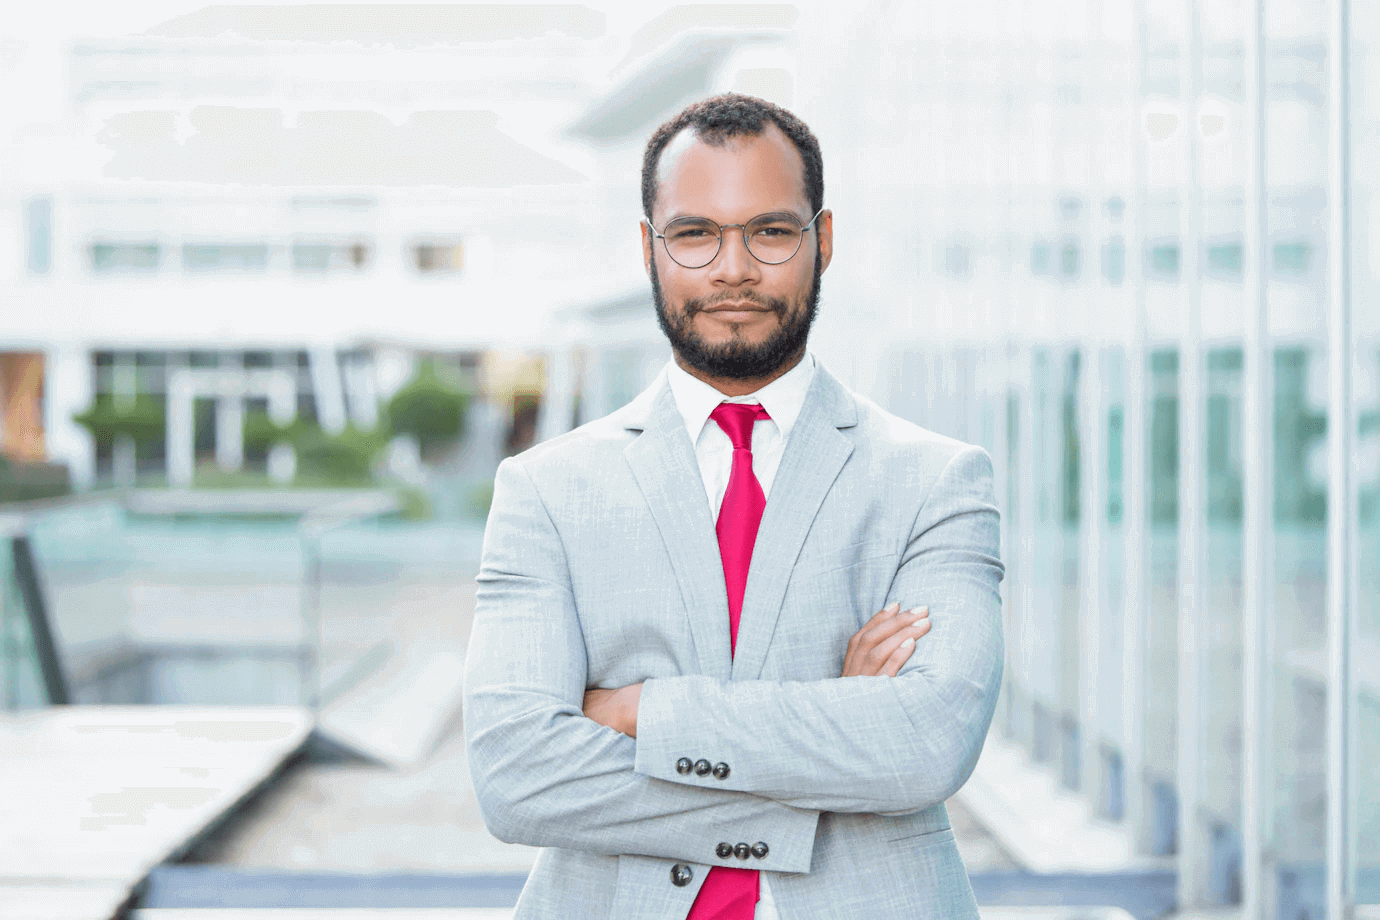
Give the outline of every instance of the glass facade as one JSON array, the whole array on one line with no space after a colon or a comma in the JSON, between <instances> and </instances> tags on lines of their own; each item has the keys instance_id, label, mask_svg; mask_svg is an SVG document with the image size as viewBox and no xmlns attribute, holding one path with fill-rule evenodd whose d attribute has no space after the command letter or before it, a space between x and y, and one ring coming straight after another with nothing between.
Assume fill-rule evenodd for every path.
<instances>
[{"instance_id":1,"label":"glass facade","mask_svg":"<svg viewBox=\"0 0 1380 920\"><path fill-rule=\"evenodd\" d=\"M888 408L940 433L981 442L994 456L1003 515L1008 670L994 728L1135 840L1139 851L1176 860L1181 907L1244 904L1249 916L1316 920L1380 901L1380 489L1380 201L1371 164L1380 160L1380 74L1375 67L1380 7L1334 0L1200 0L1183 4L892 3L815 15L801 59L827 59L833 36L852 35L872 52L801 78L801 113L823 138L848 138L825 153L830 204L841 209L836 251L814 347L865 388L875 367ZM980 355L974 386L960 372L968 355ZM871 342L864 329L895 330Z\"/></svg>"}]
</instances>

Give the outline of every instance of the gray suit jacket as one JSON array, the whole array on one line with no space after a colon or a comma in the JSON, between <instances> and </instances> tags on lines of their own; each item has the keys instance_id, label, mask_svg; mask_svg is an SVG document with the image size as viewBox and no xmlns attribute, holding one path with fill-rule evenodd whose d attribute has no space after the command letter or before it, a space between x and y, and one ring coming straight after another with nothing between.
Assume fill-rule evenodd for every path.
<instances>
[{"instance_id":1,"label":"gray suit jacket","mask_svg":"<svg viewBox=\"0 0 1380 920\"><path fill-rule=\"evenodd\" d=\"M645 393L614 414L506 460L499 469L486 533L476 616L467 659L464 724L474 785L488 827L501 840L544 847L518 903L517 917L684 920L710 865L766 870L781 918L976 918L978 910L943 807L976 763L995 706L1003 660L999 593L998 525L987 453L904 422L851 392L820 366L784 451L761 524L745 594L735 657L730 654L726 595L711 512L691 444L663 374ZM892 601L929 608L932 626L897 677L839 677L848 640L876 611ZM635 740L582 717L585 689L620 687L644 681ZM767 843L765 858L718 858L718 843ZM677 772L680 758L728 765L727 776ZM693 871L690 885L674 886L670 869L681 862Z\"/></svg>"}]
</instances>

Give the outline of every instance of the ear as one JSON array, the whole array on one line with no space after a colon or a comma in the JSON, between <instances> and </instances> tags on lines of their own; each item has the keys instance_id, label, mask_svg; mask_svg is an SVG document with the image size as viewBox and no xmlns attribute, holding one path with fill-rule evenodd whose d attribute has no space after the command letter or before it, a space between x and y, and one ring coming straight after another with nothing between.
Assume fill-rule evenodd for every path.
<instances>
[{"instance_id":1,"label":"ear","mask_svg":"<svg viewBox=\"0 0 1380 920\"><path fill-rule=\"evenodd\" d=\"M644 266L644 270L650 278L652 269L653 247L654 237L652 237L648 222L644 219L639 224L643 254Z\"/></svg>"},{"instance_id":2,"label":"ear","mask_svg":"<svg viewBox=\"0 0 1380 920\"><path fill-rule=\"evenodd\" d=\"M829 266L832 258L832 210L825 209L819 216L816 223L816 230L818 234L819 242L820 269L821 273Z\"/></svg>"}]
</instances>

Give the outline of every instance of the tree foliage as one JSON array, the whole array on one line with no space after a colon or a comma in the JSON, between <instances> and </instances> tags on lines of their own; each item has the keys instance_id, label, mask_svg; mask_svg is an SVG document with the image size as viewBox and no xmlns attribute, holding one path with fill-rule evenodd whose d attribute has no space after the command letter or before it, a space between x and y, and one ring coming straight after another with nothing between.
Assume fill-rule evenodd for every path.
<instances>
[{"instance_id":1,"label":"tree foliage","mask_svg":"<svg viewBox=\"0 0 1380 920\"><path fill-rule=\"evenodd\" d=\"M457 441L463 436L470 396L441 379L432 363L422 362L413 378L390 399L387 405L388 427L394 435L410 435L415 438L423 455L432 455Z\"/></svg>"}]
</instances>

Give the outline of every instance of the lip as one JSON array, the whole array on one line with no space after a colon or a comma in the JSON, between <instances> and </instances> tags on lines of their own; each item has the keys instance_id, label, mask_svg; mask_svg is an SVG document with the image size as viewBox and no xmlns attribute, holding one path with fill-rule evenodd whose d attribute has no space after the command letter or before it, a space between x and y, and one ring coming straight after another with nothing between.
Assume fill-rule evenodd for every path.
<instances>
[{"instance_id":1,"label":"lip","mask_svg":"<svg viewBox=\"0 0 1380 920\"><path fill-rule=\"evenodd\" d=\"M700 312L719 314L744 314L772 312L770 308L754 305L749 302L742 303L723 304L705 308Z\"/></svg>"},{"instance_id":2,"label":"lip","mask_svg":"<svg viewBox=\"0 0 1380 920\"><path fill-rule=\"evenodd\" d=\"M754 323L764 316L772 315L772 311L759 308L720 308L702 311L710 316L715 321L730 325L749 324Z\"/></svg>"}]
</instances>

